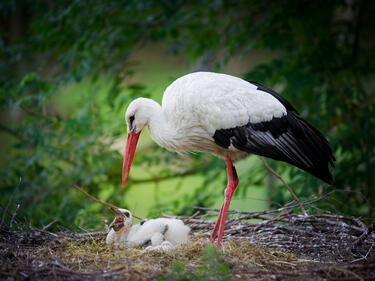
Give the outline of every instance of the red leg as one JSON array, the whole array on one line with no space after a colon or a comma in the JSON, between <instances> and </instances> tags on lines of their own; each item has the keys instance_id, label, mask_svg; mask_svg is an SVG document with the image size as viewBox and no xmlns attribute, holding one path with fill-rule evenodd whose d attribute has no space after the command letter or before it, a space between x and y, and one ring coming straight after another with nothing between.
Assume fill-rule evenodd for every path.
<instances>
[{"instance_id":1,"label":"red leg","mask_svg":"<svg viewBox=\"0 0 375 281\"><path fill-rule=\"evenodd\" d=\"M217 232L219 228L220 220L222 216L223 209L223 205L222 205L216 222L209 241L214 242L215 238L216 238Z\"/></svg>"},{"instance_id":2,"label":"red leg","mask_svg":"<svg viewBox=\"0 0 375 281\"><path fill-rule=\"evenodd\" d=\"M230 204L231 199L236 188L238 184L238 178L235 169L229 156L227 156L225 162L226 160L227 169L228 183L224 193L225 197L218 218L211 236L211 241L213 241L216 237L217 230L219 232L218 235L217 245L220 247L223 234L226 217L227 212Z\"/></svg>"}]
</instances>

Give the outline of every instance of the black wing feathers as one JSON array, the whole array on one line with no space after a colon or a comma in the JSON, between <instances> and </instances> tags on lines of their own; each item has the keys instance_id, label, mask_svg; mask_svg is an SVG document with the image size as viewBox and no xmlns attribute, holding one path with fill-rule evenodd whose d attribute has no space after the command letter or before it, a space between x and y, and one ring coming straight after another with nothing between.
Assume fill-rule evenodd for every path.
<instances>
[{"instance_id":1,"label":"black wing feathers","mask_svg":"<svg viewBox=\"0 0 375 281\"><path fill-rule=\"evenodd\" d=\"M215 141L215 143L222 147L227 148L230 146L230 138L231 138L233 133L232 130L233 129L225 130L221 129L223 130L216 130L214 135L213 137Z\"/></svg>"},{"instance_id":2,"label":"black wing feathers","mask_svg":"<svg viewBox=\"0 0 375 281\"><path fill-rule=\"evenodd\" d=\"M329 164L334 166L334 159L330 145L323 135L305 120L288 111L296 111L294 107L285 99L275 92L255 82L251 82L261 90L266 92L272 95L280 101L288 110L286 115L279 118L274 118L270 121L255 123L249 123L244 126L234 128L217 130L213 136L215 143L227 149L231 144L238 149L250 153L259 155L286 162L298 167L306 171L328 183L332 183L332 176L329 170Z\"/></svg>"},{"instance_id":3,"label":"black wing feathers","mask_svg":"<svg viewBox=\"0 0 375 281\"><path fill-rule=\"evenodd\" d=\"M328 162L333 166L333 159L332 152L328 142L323 136L306 121L290 113L280 118L274 118L270 121L253 124L249 122L247 125L230 129L222 129L215 132L214 139L217 144L228 149L231 143L236 148L246 152L271 158L289 163L302 169L323 180L328 183L332 183L332 176L329 171Z\"/></svg>"}]
</instances>

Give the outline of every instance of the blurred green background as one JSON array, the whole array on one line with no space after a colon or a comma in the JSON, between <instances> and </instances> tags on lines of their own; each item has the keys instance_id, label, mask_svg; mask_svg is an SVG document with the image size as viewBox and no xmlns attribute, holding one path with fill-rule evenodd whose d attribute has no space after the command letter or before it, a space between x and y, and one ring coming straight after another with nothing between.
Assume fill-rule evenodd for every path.
<instances>
[{"instance_id":1,"label":"blurred green background","mask_svg":"<svg viewBox=\"0 0 375 281\"><path fill-rule=\"evenodd\" d=\"M111 216L106 208L89 200L71 186L76 183L98 198L131 210L140 216L154 216L162 214L191 215L194 211L191 206L220 207L226 182L225 162L207 154L194 154L183 156L164 150L153 143L147 132L142 133L126 189L121 188L122 153L126 135L124 115L128 103L136 97L150 97L160 102L165 88L175 79L187 73L200 70L222 72L259 82L278 91L298 109L301 115L318 128L330 141L336 158L335 183L330 186L285 163L267 160L289 183L301 199L312 199L330 192L330 197L317 203L317 207L330 211L361 216L374 216L375 191L375 47L375 1L89 1L41 1L21 0L0 2L0 103L1 107L0 140L1 165L0 200L2 218L9 219L19 205L18 214L40 228L52 221L71 229L102 229ZM282 205L292 200L284 186L271 175L256 156L250 156L236 163L240 182L230 208L242 210L262 210Z\"/></svg>"}]
</instances>

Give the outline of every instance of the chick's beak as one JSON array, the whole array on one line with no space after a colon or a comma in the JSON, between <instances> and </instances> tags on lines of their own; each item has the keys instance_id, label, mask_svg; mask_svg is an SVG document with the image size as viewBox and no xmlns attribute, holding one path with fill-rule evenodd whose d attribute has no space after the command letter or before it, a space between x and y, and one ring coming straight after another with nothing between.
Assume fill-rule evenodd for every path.
<instances>
[{"instance_id":1,"label":"chick's beak","mask_svg":"<svg viewBox=\"0 0 375 281\"><path fill-rule=\"evenodd\" d=\"M121 215L122 214L119 209L113 207L109 207L110 211L116 215Z\"/></svg>"},{"instance_id":2,"label":"chick's beak","mask_svg":"<svg viewBox=\"0 0 375 281\"><path fill-rule=\"evenodd\" d=\"M124 227L124 220L122 216L118 215L116 215L115 219L113 221L109 226L109 230L110 229L114 228L112 229L117 232L118 231L123 227Z\"/></svg>"}]
</instances>

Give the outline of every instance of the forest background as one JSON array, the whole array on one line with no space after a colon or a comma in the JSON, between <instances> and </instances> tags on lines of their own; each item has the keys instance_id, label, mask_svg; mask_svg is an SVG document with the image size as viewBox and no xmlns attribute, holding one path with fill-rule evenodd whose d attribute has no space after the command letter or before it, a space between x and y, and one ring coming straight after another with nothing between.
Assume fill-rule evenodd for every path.
<instances>
[{"instance_id":1,"label":"forest background","mask_svg":"<svg viewBox=\"0 0 375 281\"><path fill-rule=\"evenodd\" d=\"M1 154L0 205L13 211L18 208L18 213L39 227L54 221L70 229L102 229L112 215L101 205L90 201L71 186L76 183L98 198L131 210L141 216L153 216L161 214L190 215L192 206L220 207L226 180L224 162L208 154L194 154L183 156L164 150L153 143L147 134L142 134L126 189L121 188L121 161L126 132L124 113L128 103L136 97L151 97L160 102L164 90L174 79L193 71L211 71L222 72L256 81L276 90L291 102L305 118L321 131L330 140L336 159L336 166L333 170L334 184L330 186L287 164L266 159L271 166L284 177L301 199L309 199L329 194L328 198L317 203L318 207L340 213L361 216L375 216L375 75L375 1L341 1L152 1L77 1L18 0L1 2L0 7L0 99L1 114L0 129ZM292 200L287 190L264 166L256 156L250 156L236 163L241 181L230 208L242 210L260 210L282 205Z\"/></svg>"}]
</instances>

